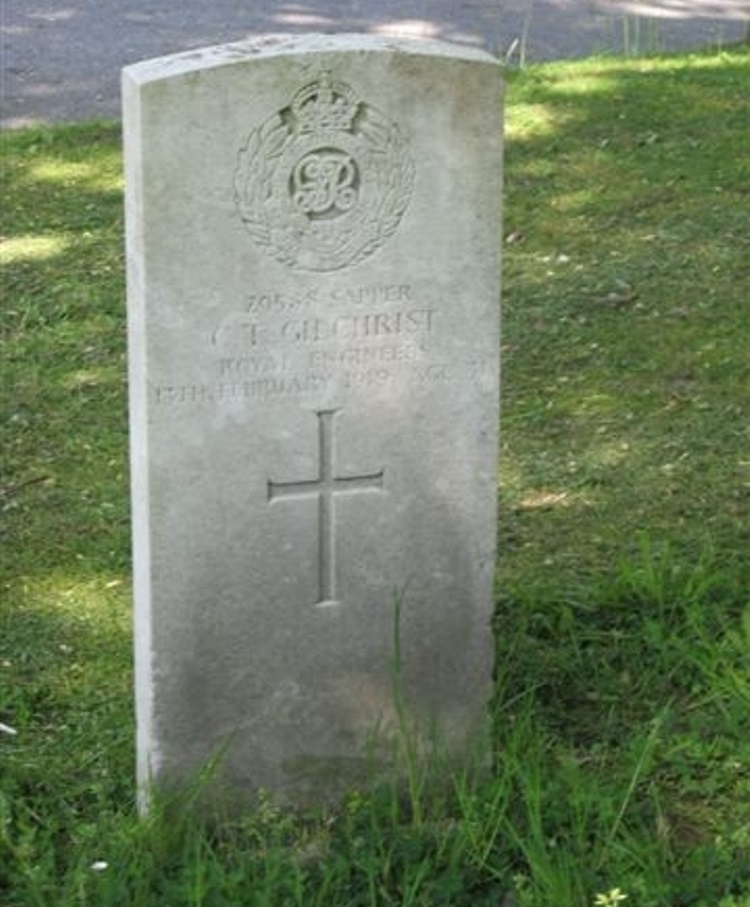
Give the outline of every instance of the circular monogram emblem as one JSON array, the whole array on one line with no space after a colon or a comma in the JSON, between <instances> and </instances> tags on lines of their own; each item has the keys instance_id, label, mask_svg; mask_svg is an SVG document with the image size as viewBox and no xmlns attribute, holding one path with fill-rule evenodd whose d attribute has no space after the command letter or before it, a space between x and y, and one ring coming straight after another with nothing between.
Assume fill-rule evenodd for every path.
<instances>
[{"instance_id":1,"label":"circular monogram emblem","mask_svg":"<svg viewBox=\"0 0 750 907\"><path fill-rule=\"evenodd\" d=\"M415 171L406 140L397 127L372 106L359 99L351 87L325 73L296 93L287 107L274 114L251 133L239 156L235 177L235 198L241 217L252 238L276 258L293 268L315 271L330 271L358 263L374 252L395 232L410 199Z\"/></svg>"}]
</instances>

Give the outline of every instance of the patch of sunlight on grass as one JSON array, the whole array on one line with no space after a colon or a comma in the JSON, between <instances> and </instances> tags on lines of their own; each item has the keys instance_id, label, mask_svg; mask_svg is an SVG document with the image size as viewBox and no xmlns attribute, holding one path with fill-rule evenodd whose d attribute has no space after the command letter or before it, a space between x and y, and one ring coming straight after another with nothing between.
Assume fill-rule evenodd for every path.
<instances>
[{"instance_id":1,"label":"patch of sunlight on grass","mask_svg":"<svg viewBox=\"0 0 750 907\"><path fill-rule=\"evenodd\" d=\"M582 416L587 416L594 414L600 417L610 414L619 412L621 405L621 401L611 394L599 393L591 393L579 400L576 398L570 400L570 406L575 415ZM575 406L575 400L579 401Z\"/></svg>"},{"instance_id":2,"label":"patch of sunlight on grass","mask_svg":"<svg viewBox=\"0 0 750 907\"><path fill-rule=\"evenodd\" d=\"M560 78L553 64L541 64L535 68L539 77L552 76L544 79L544 92L551 97L572 98L593 95L616 95L622 87L622 77L624 70L630 75L681 73L686 70L717 69L717 56L697 54L691 55L646 56L626 63L619 57L610 58L597 56L572 63L565 69L564 78ZM746 61L729 58L736 67L748 65ZM731 74L726 76L731 82Z\"/></svg>"},{"instance_id":3,"label":"patch of sunlight on grass","mask_svg":"<svg viewBox=\"0 0 750 907\"><path fill-rule=\"evenodd\" d=\"M626 442L618 441L599 445L594 449L589 451L585 458L586 462L590 465L599 466L614 466L619 465L630 456L631 446Z\"/></svg>"},{"instance_id":4,"label":"patch of sunlight on grass","mask_svg":"<svg viewBox=\"0 0 750 907\"><path fill-rule=\"evenodd\" d=\"M506 136L512 139L523 139L555 134L564 124L564 118L559 110L547 105L536 103L521 103L509 106L507 115Z\"/></svg>"},{"instance_id":5,"label":"patch of sunlight on grass","mask_svg":"<svg viewBox=\"0 0 750 907\"><path fill-rule=\"evenodd\" d=\"M591 502L580 493L567 490L554 490L542 488L529 490L518 503L518 510L538 510L562 507L566 508L575 505L586 506Z\"/></svg>"},{"instance_id":6,"label":"patch of sunlight on grass","mask_svg":"<svg viewBox=\"0 0 750 907\"><path fill-rule=\"evenodd\" d=\"M121 384L121 372L118 366L102 365L97 367L77 370L65 376L60 383L66 390L76 390L104 385Z\"/></svg>"},{"instance_id":7,"label":"patch of sunlight on grass","mask_svg":"<svg viewBox=\"0 0 750 907\"><path fill-rule=\"evenodd\" d=\"M80 576L67 572L59 572L37 578L25 577L19 581L20 598L23 606L39 612L64 616L75 624L112 622L114 617L121 618L128 615L130 585L128 579L122 575L113 573L100 573L96 577Z\"/></svg>"},{"instance_id":8,"label":"patch of sunlight on grass","mask_svg":"<svg viewBox=\"0 0 750 907\"><path fill-rule=\"evenodd\" d=\"M34 181L55 183L72 184L105 191L119 190L123 186L119 167L114 166L111 173L106 161L98 158L91 162L77 162L52 159L42 160L30 167L28 173L29 178Z\"/></svg>"},{"instance_id":9,"label":"patch of sunlight on grass","mask_svg":"<svg viewBox=\"0 0 750 907\"><path fill-rule=\"evenodd\" d=\"M555 203L556 211L563 212L575 213L583 210L587 210L600 203L602 192L601 184L596 179L594 175L594 167L590 166L588 172L592 174L591 179L591 185L582 188L576 191L572 191L565 193L560 193Z\"/></svg>"},{"instance_id":10,"label":"patch of sunlight on grass","mask_svg":"<svg viewBox=\"0 0 750 907\"><path fill-rule=\"evenodd\" d=\"M522 472L517 463L513 462L509 453L504 452L501 459L500 480L499 486L501 493L506 494L510 492L519 493L524 485L524 478Z\"/></svg>"},{"instance_id":11,"label":"patch of sunlight on grass","mask_svg":"<svg viewBox=\"0 0 750 907\"><path fill-rule=\"evenodd\" d=\"M0 264L6 265L23 261L39 261L55 257L65 251L69 243L69 237L60 234L52 235L38 235L29 234L12 238L3 238L0 242Z\"/></svg>"},{"instance_id":12,"label":"patch of sunlight on grass","mask_svg":"<svg viewBox=\"0 0 750 907\"><path fill-rule=\"evenodd\" d=\"M594 71L602 65L593 69L583 66L579 74L571 73L569 78L563 80L552 82L546 87L551 94L569 96L580 96L592 94L615 94L618 87L618 80L615 74L604 73Z\"/></svg>"},{"instance_id":13,"label":"patch of sunlight on grass","mask_svg":"<svg viewBox=\"0 0 750 907\"><path fill-rule=\"evenodd\" d=\"M664 56L644 56L639 59L627 61L627 69L630 74L663 73L681 73L687 70L694 71L698 69L716 69L723 61L738 67L748 65L747 60L739 59L735 56L724 54L717 56L713 54L703 54L699 52L694 54L668 54ZM611 80L613 89L617 87L617 81L621 78L623 69L622 60L618 58L608 59L594 57L575 68L579 78L565 79L553 86L567 89L570 84L580 81L582 86L590 85L593 77L604 83ZM733 80L731 70L725 75L730 84Z\"/></svg>"},{"instance_id":14,"label":"patch of sunlight on grass","mask_svg":"<svg viewBox=\"0 0 750 907\"><path fill-rule=\"evenodd\" d=\"M548 510L554 508L567 508L573 506L585 507L591 505L591 500L579 491L568 488L528 487L528 480L524 473L523 465L511 457L510 453L504 451L501 458L500 492L507 506L520 510Z\"/></svg>"},{"instance_id":15,"label":"patch of sunlight on grass","mask_svg":"<svg viewBox=\"0 0 750 907\"><path fill-rule=\"evenodd\" d=\"M750 58L739 57L734 54L728 54L724 52L717 55L699 53L687 55L680 54L676 55L667 55L663 57L645 57L637 62L639 71L659 71L663 72L705 69L715 69L723 62L729 62L737 66L750 66Z\"/></svg>"}]
</instances>

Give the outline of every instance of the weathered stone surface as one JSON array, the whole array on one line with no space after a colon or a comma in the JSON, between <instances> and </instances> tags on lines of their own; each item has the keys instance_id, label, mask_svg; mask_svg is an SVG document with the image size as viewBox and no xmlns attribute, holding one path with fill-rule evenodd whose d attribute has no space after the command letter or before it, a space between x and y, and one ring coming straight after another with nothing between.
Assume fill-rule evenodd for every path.
<instances>
[{"instance_id":1,"label":"weathered stone surface","mask_svg":"<svg viewBox=\"0 0 750 907\"><path fill-rule=\"evenodd\" d=\"M501 142L501 78L498 63L481 52L446 45L348 36L314 37L220 47L139 64L124 70L130 374L139 774L142 784L172 785L187 779L220 751L222 775L237 792L269 788L292 800L326 799L356 781L398 723L393 688L397 647L399 692L418 733L459 752L482 724L490 691L499 373L499 281Z\"/></svg>"}]
</instances>

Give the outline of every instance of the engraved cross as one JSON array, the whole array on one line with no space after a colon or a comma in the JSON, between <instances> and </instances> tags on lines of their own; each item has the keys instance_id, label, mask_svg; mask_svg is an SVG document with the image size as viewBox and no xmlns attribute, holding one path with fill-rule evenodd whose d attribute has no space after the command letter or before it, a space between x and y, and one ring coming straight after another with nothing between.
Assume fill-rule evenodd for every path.
<instances>
[{"instance_id":1,"label":"engraved cross","mask_svg":"<svg viewBox=\"0 0 750 907\"><path fill-rule=\"evenodd\" d=\"M319 473L317 478L292 482L268 482L268 500L270 504L280 500L318 497L318 579L319 587L317 607L336 605L336 554L335 495L340 494L383 490L384 471L345 477L336 476L336 456L334 430L336 410L317 411L318 423Z\"/></svg>"}]
</instances>

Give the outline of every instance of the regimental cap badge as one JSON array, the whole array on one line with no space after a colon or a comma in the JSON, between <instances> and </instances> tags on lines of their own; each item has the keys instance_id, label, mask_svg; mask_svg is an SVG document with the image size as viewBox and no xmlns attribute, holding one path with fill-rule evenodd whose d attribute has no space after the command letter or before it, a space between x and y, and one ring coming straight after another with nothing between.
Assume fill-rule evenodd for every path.
<instances>
[{"instance_id":1,"label":"regimental cap badge","mask_svg":"<svg viewBox=\"0 0 750 907\"><path fill-rule=\"evenodd\" d=\"M331 271L356 264L375 252L397 229L410 200L414 178L414 167L405 135L377 109L360 98L351 86L324 70L315 80L301 87L285 106L252 131L239 153L234 182L236 203L241 217L252 238L278 260L297 270Z\"/></svg>"},{"instance_id":2,"label":"regimental cap badge","mask_svg":"<svg viewBox=\"0 0 750 907\"><path fill-rule=\"evenodd\" d=\"M351 87L342 82L334 82L330 73L325 71L319 79L300 89L291 101L290 108L298 126L300 133L320 134L332 131L350 131L360 103Z\"/></svg>"}]
</instances>

